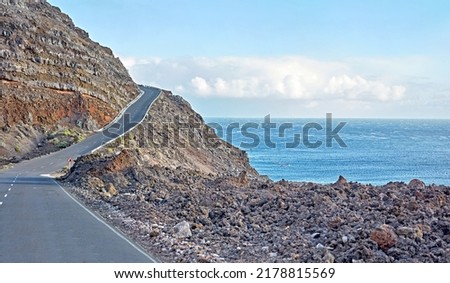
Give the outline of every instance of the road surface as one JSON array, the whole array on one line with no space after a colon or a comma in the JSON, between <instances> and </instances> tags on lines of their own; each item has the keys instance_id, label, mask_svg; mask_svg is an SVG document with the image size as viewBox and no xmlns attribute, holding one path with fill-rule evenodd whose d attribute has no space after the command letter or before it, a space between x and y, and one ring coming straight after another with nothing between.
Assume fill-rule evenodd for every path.
<instances>
[{"instance_id":1,"label":"road surface","mask_svg":"<svg viewBox=\"0 0 450 283\"><path fill-rule=\"evenodd\" d=\"M153 102L159 97L162 90L150 87L141 87L143 94L122 113L115 122L79 143L60 151L17 164L11 169L0 171L0 262L134 262L155 262L156 260L74 199L56 182L51 178L42 175L56 171L66 166L69 158L73 160L82 155L87 154L107 143L112 141L138 124L143 121Z\"/></svg>"}]
</instances>

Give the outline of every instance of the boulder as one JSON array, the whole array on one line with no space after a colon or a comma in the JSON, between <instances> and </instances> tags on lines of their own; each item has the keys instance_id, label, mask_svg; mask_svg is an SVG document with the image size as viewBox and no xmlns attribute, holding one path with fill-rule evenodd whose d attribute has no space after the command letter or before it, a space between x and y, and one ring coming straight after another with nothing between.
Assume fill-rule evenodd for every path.
<instances>
[{"instance_id":1,"label":"boulder","mask_svg":"<svg viewBox=\"0 0 450 283\"><path fill-rule=\"evenodd\" d=\"M191 231L189 222L185 221L182 221L173 227L173 236L176 238L187 238L192 236L192 232Z\"/></svg>"},{"instance_id":2,"label":"boulder","mask_svg":"<svg viewBox=\"0 0 450 283\"><path fill-rule=\"evenodd\" d=\"M115 187L112 183L108 183L108 185L106 187L107 191L110 196L116 196L118 193L117 189Z\"/></svg>"},{"instance_id":3,"label":"boulder","mask_svg":"<svg viewBox=\"0 0 450 283\"><path fill-rule=\"evenodd\" d=\"M392 227L388 225L384 224L379 226L371 232L370 237L370 239L377 243L380 249L381 249L386 252L389 248L393 247L397 242L397 238L398 238Z\"/></svg>"},{"instance_id":4,"label":"boulder","mask_svg":"<svg viewBox=\"0 0 450 283\"><path fill-rule=\"evenodd\" d=\"M104 182L99 178L97 177L92 176L90 177L89 178L87 184L91 189L95 189L99 191L103 191L102 190L105 186Z\"/></svg>"},{"instance_id":5,"label":"boulder","mask_svg":"<svg viewBox=\"0 0 450 283\"><path fill-rule=\"evenodd\" d=\"M334 184L335 185L341 187L339 186L344 186L348 185L348 183L346 179L342 176L340 175L338 179Z\"/></svg>"},{"instance_id":6,"label":"boulder","mask_svg":"<svg viewBox=\"0 0 450 283\"><path fill-rule=\"evenodd\" d=\"M426 186L424 182L418 179L413 179L409 182L408 187L416 189L424 189Z\"/></svg>"}]
</instances>

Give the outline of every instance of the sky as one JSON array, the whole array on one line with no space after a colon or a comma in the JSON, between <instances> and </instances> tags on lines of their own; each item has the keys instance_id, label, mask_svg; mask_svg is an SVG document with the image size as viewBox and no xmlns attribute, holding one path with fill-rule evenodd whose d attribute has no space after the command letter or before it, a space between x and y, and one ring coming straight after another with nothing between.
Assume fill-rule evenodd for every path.
<instances>
[{"instance_id":1,"label":"sky","mask_svg":"<svg viewBox=\"0 0 450 283\"><path fill-rule=\"evenodd\" d=\"M111 48L116 56L120 58L132 77L137 83L155 86L170 90L188 100L196 111L207 117L262 117L268 114L274 117L325 117L325 113L333 113L334 117L357 118L419 118L450 119L450 1L442 0L399 0L395 1L377 0L317 0L313 1L301 0L216 0L212 1L194 0L76 0L48 0L72 18L76 25L87 31L92 39Z\"/></svg>"}]
</instances>

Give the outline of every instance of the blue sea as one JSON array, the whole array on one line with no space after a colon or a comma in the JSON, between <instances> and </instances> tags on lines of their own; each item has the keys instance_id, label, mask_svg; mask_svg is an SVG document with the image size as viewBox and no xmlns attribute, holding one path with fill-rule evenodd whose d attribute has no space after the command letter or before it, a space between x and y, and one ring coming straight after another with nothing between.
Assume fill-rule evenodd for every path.
<instances>
[{"instance_id":1,"label":"blue sea","mask_svg":"<svg viewBox=\"0 0 450 283\"><path fill-rule=\"evenodd\" d=\"M334 183L340 174L350 181L374 184L384 184L391 181L401 181L408 182L415 177L427 183L450 185L450 120L357 119L333 118L329 133L341 122L347 123L336 133L341 140L341 146L334 138L330 148L326 143L326 119L271 119L272 128L262 128L264 119L254 119L206 118L206 122L214 127L219 136L247 152L252 166L262 174L267 175L274 180L308 181L322 183ZM309 128L307 138L308 143L304 144L305 136L303 132L306 124ZM287 145L293 141L296 134L300 136L300 143ZM230 129L230 124L236 128Z\"/></svg>"}]
</instances>

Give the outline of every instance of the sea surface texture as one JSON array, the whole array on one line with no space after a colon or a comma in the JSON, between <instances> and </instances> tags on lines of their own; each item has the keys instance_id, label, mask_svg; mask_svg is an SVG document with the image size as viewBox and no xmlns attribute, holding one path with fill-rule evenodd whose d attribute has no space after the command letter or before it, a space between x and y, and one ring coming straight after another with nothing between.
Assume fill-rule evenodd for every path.
<instances>
[{"instance_id":1,"label":"sea surface texture","mask_svg":"<svg viewBox=\"0 0 450 283\"><path fill-rule=\"evenodd\" d=\"M328 130L329 139L340 122L346 123L332 140L332 147L327 146L327 126L326 119L270 119L272 129L266 124L264 129L264 119L255 119L207 118L206 121L215 128L219 136L247 152L252 165L263 175L267 175L274 180L308 181L322 183L334 183L340 174L350 181L374 184L384 184L394 180L408 182L416 177L428 184L439 184L450 185L450 120L352 119L333 118L331 126ZM295 135L299 136L299 140L295 144ZM342 141L341 145L336 141L339 137ZM305 124L308 133L304 136Z\"/></svg>"}]
</instances>

